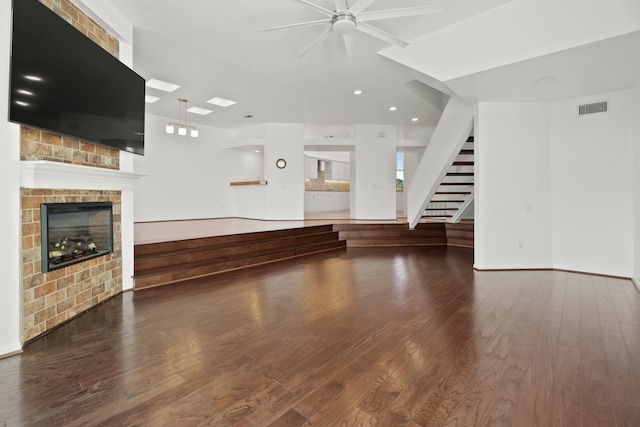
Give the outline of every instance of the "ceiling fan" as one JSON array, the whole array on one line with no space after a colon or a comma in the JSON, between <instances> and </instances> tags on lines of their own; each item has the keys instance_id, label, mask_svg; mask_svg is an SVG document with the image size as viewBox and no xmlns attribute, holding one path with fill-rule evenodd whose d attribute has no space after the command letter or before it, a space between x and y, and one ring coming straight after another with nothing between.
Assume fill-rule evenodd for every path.
<instances>
[{"instance_id":1,"label":"ceiling fan","mask_svg":"<svg viewBox=\"0 0 640 427\"><path fill-rule=\"evenodd\" d=\"M318 45L329 36L331 31L338 34L342 35L347 55L350 60L354 51L353 32L356 30L397 46L406 48L407 42L368 23L368 21L421 15L442 12L443 8L442 4L371 11L364 11L377 0L357 0L352 6L348 6L347 0L335 0L335 11L330 10L307 0L297 0L328 17L323 19L259 29L255 31L269 31L301 26L328 24L324 30L298 56L303 57L313 48Z\"/></svg>"}]
</instances>

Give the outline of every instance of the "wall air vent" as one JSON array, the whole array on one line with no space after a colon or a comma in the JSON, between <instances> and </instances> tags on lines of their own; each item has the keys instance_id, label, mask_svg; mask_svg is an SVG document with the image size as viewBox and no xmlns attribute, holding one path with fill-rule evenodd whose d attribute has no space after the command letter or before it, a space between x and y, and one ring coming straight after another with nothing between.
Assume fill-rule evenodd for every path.
<instances>
[{"instance_id":1,"label":"wall air vent","mask_svg":"<svg viewBox=\"0 0 640 427\"><path fill-rule=\"evenodd\" d=\"M609 110L609 101L602 101L598 102L586 104L582 104L578 105L578 116L582 116L594 114L607 113Z\"/></svg>"}]
</instances>

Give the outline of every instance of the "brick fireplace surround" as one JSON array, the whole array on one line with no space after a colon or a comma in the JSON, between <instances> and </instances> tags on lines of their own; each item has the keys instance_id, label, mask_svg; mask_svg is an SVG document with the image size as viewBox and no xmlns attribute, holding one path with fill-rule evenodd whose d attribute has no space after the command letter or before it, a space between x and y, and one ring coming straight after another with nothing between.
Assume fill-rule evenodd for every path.
<instances>
[{"instance_id":1,"label":"brick fireplace surround","mask_svg":"<svg viewBox=\"0 0 640 427\"><path fill-rule=\"evenodd\" d=\"M23 311L22 316L22 338L25 343L49 331L53 328L122 291L121 194L120 190L68 188L43 188L32 185L28 187L21 185L21 243ZM42 273L41 256L40 203L89 202L108 201L113 202L114 253L47 273ZM119 151L71 138L59 136L21 126L20 139L20 158L22 164L41 162L80 166L112 171L119 170ZM62 18L113 55L118 56L118 41L67 0L39 0ZM83 170L71 167L71 174L83 174ZM38 184L48 180L39 178Z\"/></svg>"}]
</instances>

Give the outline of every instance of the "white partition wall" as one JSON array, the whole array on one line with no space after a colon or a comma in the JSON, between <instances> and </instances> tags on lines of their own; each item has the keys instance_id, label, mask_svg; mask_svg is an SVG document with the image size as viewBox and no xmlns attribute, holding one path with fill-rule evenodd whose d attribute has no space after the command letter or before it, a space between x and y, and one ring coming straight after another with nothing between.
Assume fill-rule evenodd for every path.
<instances>
[{"instance_id":1,"label":"white partition wall","mask_svg":"<svg viewBox=\"0 0 640 427\"><path fill-rule=\"evenodd\" d=\"M633 121L634 125L633 136L633 182L634 204L633 212L634 244L633 256L634 262L634 282L640 291L640 78L635 85L633 107Z\"/></svg>"},{"instance_id":2,"label":"white partition wall","mask_svg":"<svg viewBox=\"0 0 640 427\"><path fill-rule=\"evenodd\" d=\"M395 187L396 165L396 126L366 125L357 125L356 130L356 150L351 163L352 193L351 216L358 219L396 219L396 192Z\"/></svg>"},{"instance_id":3,"label":"white partition wall","mask_svg":"<svg viewBox=\"0 0 640 427\"><path fill-rule=\"evenodd\" d=\"M553 255L555 268L631 277L633 248L632 157L632 91L626 91L554 103L551 107L551 162L553 221ZM605 100L609 102L609 112L578 117L576 106Z\"/></svg>"},{"instance_id":4,"label":"white partition wall","mask_svg":"<svg viewBox=\"0 0 640 427\"><path fill-rule=\"evenodd\" d=\"M539 103L479 103L476 124L476 267L482 269L521 268L554 268L625 277L631 277L637 267L637 250L634 258L634 243L638 238L633 229L637 224L637 176L633 163L634 149L633 90L547 104ZM607 99L610 103L610 112L589 117L577 117L577 105Z\"/></svg>"},{"instance_id":5,"label":"white partition wall","mask_svg":"<svg viewBox=\"0 0 640 427\"><path fill-rule=\"evenodd\" d=\"M266 189L266 219L279 220L304 220L304 126L300 124L268 124L265 142L264 164L265 178L268 182ZM277 167L275 162L279 159L285 160L286 166L282 169Z\"/></svg>"},{"instance_id":6,"label":"white partition wall","mask_svg":"<svg viewBox=\"0 0 640 427\"><path fill-rule=\"evenodd\" d=\"M477 110L475 131L476 169L475 222L475 266L481 269L524 268L547 268L552 267L549 135L549 107L543 104L495 103L480 103Z\"/></svg>"},{"instance_id":7,"label":"white partition wall","mask_svg":"<svg viewBox=\"0 0 640 427\"><path fill-rule=\"evenodd\" d=\"M8 122L8 107L7 102L0 102L0 109L0 165L0 199L2 203L0 209L0 233L5 241L11 242L0 247L0 267L3 273L3 278L0 282L0 337L0 356L9 353L20 350L21 346L20 337L21 298L20 287L20 215L19 150L19 126ZM0 56L10 58L11 2L1 2L0 7ZM9 61L4 61L0 69L0 99L8 100L9 84Z\"/></svg>"}]
</instances>

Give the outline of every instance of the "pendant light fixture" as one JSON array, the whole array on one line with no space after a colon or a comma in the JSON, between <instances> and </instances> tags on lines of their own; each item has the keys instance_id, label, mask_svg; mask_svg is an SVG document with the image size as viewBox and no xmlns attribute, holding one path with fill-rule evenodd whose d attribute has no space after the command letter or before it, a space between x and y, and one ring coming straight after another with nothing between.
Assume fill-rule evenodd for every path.
<instances>
[{"instance_id":1,"label":"pendant light fixture","mask_svg":"<svg viewBox=\"0 0 640 427\"><path fill-rule=\"evenodd\" d=\"M167 124L165 129L166 133L173 134L177 126L178 131L178 135L183 136L187 135L187 131L190 130L190 136L196 138L199 136L199 133L195 126L188 125L187 120L187 99L178 98L178 123L171 122ZM182 119L183 109L184 111L184 122Z\"/></svg>"}]
</instances>

